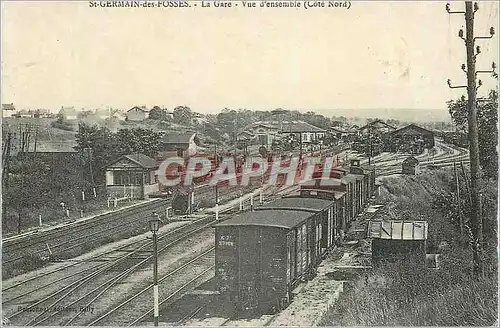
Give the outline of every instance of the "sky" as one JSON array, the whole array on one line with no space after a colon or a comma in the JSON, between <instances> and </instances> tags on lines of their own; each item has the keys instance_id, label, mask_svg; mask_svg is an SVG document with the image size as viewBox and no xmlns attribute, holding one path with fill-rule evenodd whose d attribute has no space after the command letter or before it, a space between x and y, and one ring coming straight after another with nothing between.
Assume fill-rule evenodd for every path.
<instances>
[{"instance_id":1,"label":"sky","mask_svg":"<svg viewBox=\"0 0 500 328\"><path fill-rule=\"evenodd\" d=\"M201 113L215 113L226 107L268 110L276 108L311 110L326 115L374 116L387 114L398 118L447 119L446 101L459 98L466 89L449 89L445 81L450 78L454 84L465 84L466 78L459 66L465 62L465 47L457 32L465 25L463 14L449 15L445 10L445 3L425 1L416 2L351 2L351 9L319 8L243 8L240 0L234 8L201 8L201 3L190 8L92 8L89 1L2 1L2 91L2 103L14 103L17 108L46 108L56 111L63 105L89 109L108 106L124 109L137 105L159 105L171 109L178 105L186 105ZM481 1L476 15L475 34L487 36L491 25L498 31L498 2ZM477 41L482 51L477 60L478 69L490 69L492 61L498 62L499 39L496 34L493 39ZM499 83L485 73L479 97ZM464 1L450 3L453 10L464 10Z\"/></svg>"}]
</instances>

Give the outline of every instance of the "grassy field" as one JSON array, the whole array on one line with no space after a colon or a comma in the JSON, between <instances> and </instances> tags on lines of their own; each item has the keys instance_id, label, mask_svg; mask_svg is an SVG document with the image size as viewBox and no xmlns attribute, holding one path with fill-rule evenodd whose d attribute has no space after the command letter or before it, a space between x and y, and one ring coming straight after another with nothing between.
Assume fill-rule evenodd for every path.
<instances>
[{"instance_id":1,"label":"grassy field","mask_svg":"<svg viewBox=\"0 0 500 328\"><path fill-rule=\"evenodd\" d=\"M410 268L397 265L373 272L350 283L345 292L324 320L322 325L331 326L386 326L426 326L430 325L447 326L490 326L497 323L498 289L496 250L496 230L485 233L487 272L484 278L475 280L472 276L472 253L465 237L460 235L458 227L450 219L450 213L443 213L440 207L436 207L436 200L453 191L453 173L448 170L440 170L417 177L403 176L386 177L379 200L388 204L389 210L385 215L393 219L410 218L428 220L429 226L428 253L440 252L441 256L439 270ZM494 200L494 204L485 208L485 227L496 227L496 181L491 181L483 185L486 195Z\"/></svg>"}]
</instances>

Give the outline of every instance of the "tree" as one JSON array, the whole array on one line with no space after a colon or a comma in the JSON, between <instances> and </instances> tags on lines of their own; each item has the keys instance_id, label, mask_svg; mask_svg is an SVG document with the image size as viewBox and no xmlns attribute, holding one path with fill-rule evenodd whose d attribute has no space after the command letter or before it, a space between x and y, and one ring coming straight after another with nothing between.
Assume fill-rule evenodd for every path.
<instances>
[{"instance_id":1,"label":"tree","mask_svg":"<svg viewBox=\"0 0 500 328\"><path fill-rule=\"evenodd\" d=\"M177 106L173 111L173 119L174 123L180 124L183 125L191 125L193 114L190 108L186 106Z\"/></svg>"},{"instance_id":2,"label":"tree","mask_svg":"<svg viewBox=\"0 0 500 328\"><path fill-rule=\"evenodd\" d=\"M115 136L117 144L119 148L118 150L120 156L121 155L136 153L142 153L153 158L156 157L160 148L161 134L150 129L136 128L132 129L122 129L117 132Z\"/></svg>"},{"instance_id":3,"label":"tree","mask_svg":"<svg viewBox=\"0 0 500 328\"><path fill-rule=\"evenodd\" d=\"M166 110L161 108L158 106L153 106L153 107L149 113L149 118L153 120L166 120L167 115L166 114Z\"/></svg>"},{"instance_id":4,"label":"tree","mask_svg":"<svg viewBox=\"0 0 500 328\"><path fill-rule=\"evenodd\" d=\"M488 97L477 102L477 115L479 135L479 150L480 164L484 174L486 177L497 178L498 170L498 154L497 149L498 139L497 135L498 107L498 95L495 90L491 90ZM467 133L468 129L467 121L468 117L467 101L461 99L447 102L450 115L458 130L463 133Z\"/></svg>"},{"instance_id":5,"label":"tree","mask_svg":"<svg viewBox=\"0 0 500 328\"><path fill-rule=\"evenodd\" d=\"M84 123L79 123L79 129L75 137L77 145L74 149L83 153L90 149L92 154L92 165L94 169L94 180L99 181L103 179L104 173L104 167L112 160L120 154L120 148L116 141L115 135L110 130L105 127L100 127L96 125L88 125Z\"/></svg>"},{"instance_id":6,"label":"tree","mask_svg":"<svg viewBox=\"0 0 500 328\"><path fill-rule=\"evenodd\" d=\"M47 178L50 167L34 158L28 157L14 160L11 165L10 172L9 187L3 191L3 199L6 208L15 211L17 215L17 228L19 234L23 225L22 219L29 210L43 205L50 201L51 189L50 179Z\"/></svg>"},{"instance_id":7,"label":"tree","mask_svg":"<svg viewBox=\"0 0 500 328\"><path fill-rule=\"evenodd\" d=\"M83 152L87 149L91 149L92 155L91 164L94 169L94 181L103 181L104 168L113 160L123 155L135 153L142 153L153 158L157 156L159 149L160 151L161 134L150 129L137 128L129 129L121 129L116 133L112 133L106 128L95 125L91 126L81 123L76 138L77 146L74 148L78 151Z\"/></svg>"}]
</instances>

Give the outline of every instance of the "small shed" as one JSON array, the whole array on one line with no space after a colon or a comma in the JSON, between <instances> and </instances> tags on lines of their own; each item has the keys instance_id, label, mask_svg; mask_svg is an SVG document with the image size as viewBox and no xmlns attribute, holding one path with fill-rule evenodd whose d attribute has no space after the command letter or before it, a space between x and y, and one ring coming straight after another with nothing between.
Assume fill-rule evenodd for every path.
<instances>
[{"instance_id":1,"label":"small shed","mask_svg":"<svg viewBox=\"0 0 500 328\"><path fill-rule=\"evenodd\" d=\"M425 221L410 221L388 220L380 221L371 220L368 225L367 237L372 239L372 263L374 268L380 267L387 263L400 263L404 265L415 266L426 268L426 243L428 232L428 223Z\"/></svg>"},{"instance_id":2,"label":"small shed","mask_svg":"<svg viewBox=\"0 0 500 328\"><path fill-rule=\"evenodd\" d=\"M419 160L412 156L411 156L407 158L402 162L402 174L413 175L417 175L419 172Z\"/></svg>"},{"instance_id":3,"label":"small shed","mask_svg":"<svg viewBox=\"0 0 500 328\"><path fill-rule=\"evenodd\" d=\"M164 134L161 140L160 151L160 158L178 157L185 158L202 149L200 141L196 133L190 132L184 133L170 133Z\"/></svg>"},{"instance_id":4,"label":"small shed","mask_svg":"<svg viewBox=\"0 0 500 328\"><path fill-rule=\"evenodd\" d=\"M157 174L158 165L155 160L141 153L134 153L136 154L125 155L106 166L106 188L108 196L117 198L126 197L134 199L146 199L148 195L152 194L159 191L158 177Z\"/></svg>"},{"instance_id":5,"label":"small shed","mask_svg":"<svg viewBox=\"0 0 500 328\"><path fill-rule=\"evenodd\" d=\"M149 113L151 111L144 106L138 107L140 106L134 106L126 112L126 120L129 121L142 121L149 117Z\"/></svg>"}]
</instances>

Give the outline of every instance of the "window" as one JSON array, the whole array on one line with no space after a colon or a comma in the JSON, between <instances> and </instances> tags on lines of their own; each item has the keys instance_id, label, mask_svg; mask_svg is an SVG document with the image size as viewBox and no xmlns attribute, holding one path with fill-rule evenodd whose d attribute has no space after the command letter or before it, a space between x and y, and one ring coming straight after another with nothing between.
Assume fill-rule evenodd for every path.
<instances>
[{"instance_id":1,"label":"window","mask_svg":"<svg viewBox=\"0 0 500 328\"><path fill-rule=\"evenodd\" d=\"M114 171L113 176L114 177L113 182L114 185L142 185L143 183L143 173L140 171ZM150 184L151 178L150 174L145 174L144 177L144 183L146 184Z\"/></svg>"}]
</instances>

